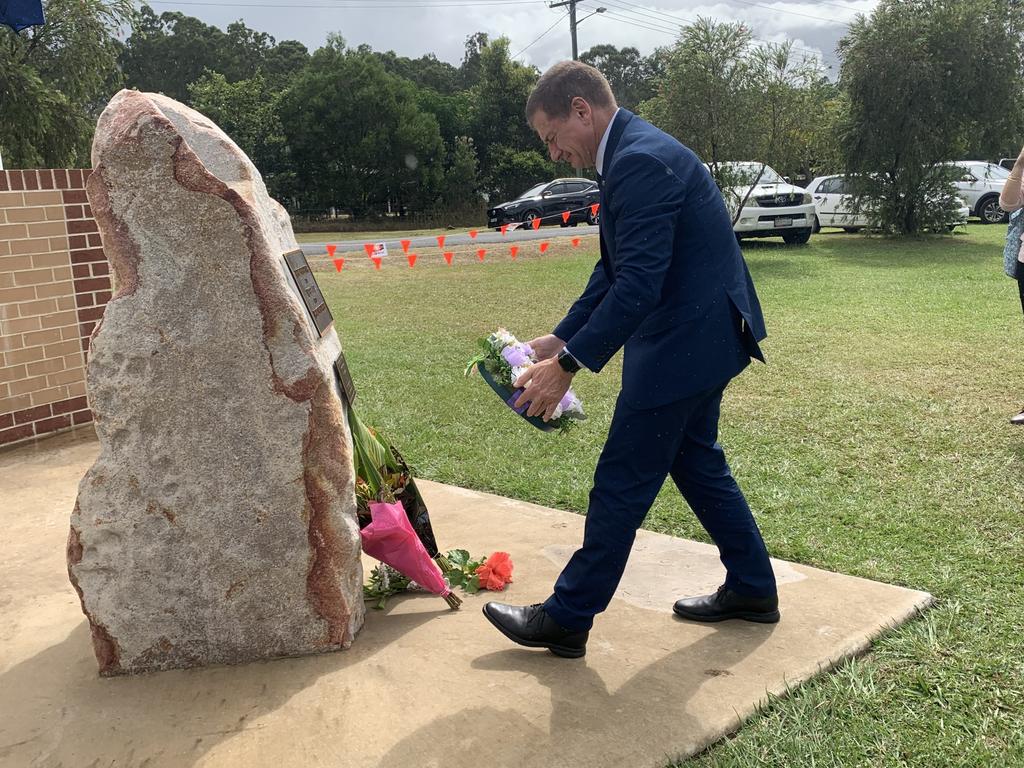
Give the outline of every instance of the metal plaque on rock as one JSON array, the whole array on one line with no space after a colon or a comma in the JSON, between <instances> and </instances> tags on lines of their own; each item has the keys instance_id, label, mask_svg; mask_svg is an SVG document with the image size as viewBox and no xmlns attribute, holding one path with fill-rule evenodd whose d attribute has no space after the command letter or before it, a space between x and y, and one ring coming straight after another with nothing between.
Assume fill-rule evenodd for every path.
<instances>
[{"instance_id":1,"label":"metal plaque on rock","mask_svg":"<svg viewBox=\"0 0 1024 768\"><path fill-rule=\"evenodd\" d=\"M321 335L333 322L333 317L326 303L315 278L301 249L285 253L285 259L297 285L303 300L318 331Z\"/></svg>"},{"instance_id":2,"label":"metal plaque on rock","mask_svg":"<svg viewBox=\"0 0 1024 768\"><path fill-rule=\"evenodd\" d=\"M334 363L334 368L340 385L349 403L353 404L356 397L356 391L343 352L338 355Z\"/></svg>"}]
</instances>

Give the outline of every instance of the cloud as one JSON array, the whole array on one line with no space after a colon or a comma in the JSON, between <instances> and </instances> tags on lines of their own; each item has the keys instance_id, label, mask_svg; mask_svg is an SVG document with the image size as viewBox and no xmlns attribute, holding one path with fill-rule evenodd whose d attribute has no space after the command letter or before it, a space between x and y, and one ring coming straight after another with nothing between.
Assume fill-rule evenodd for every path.
<instances>
[{"instance_id":1,"label":"cloud","mask_svg":"<svg viewBox=\"0 0 1024 768\"><path fill-rule=\"evenodd\" d=\"M376 50L393 50L401 55L416 57L429 53L456 65L462 60L466 38L479 31L510 37L512 53L527 49L520 58L543 69L571 55L569 24L562 9L551 9L543 2L525 2L514 5L373 9L269 8L204 6L154 2L157 12L175 9L221 27L240 18L249 26L272 35L278 40L298 39L313 51L323 44L329 31L339 32L351 46L366 43ZM765 0L706 2L687 0L661 0L655 3L636 0L583 0L578 8L581 19L603 5L607 11L582 21L577 28L580 52L600 43L635 47L646 55L659 46L672 45L680 25L702 16L748 24L758 38L775 42L791 39L799 47L819 52L826 64L836 65L835 45L858 12L870 12L878 0L838 0L834 2L810 2ZM330 0L307 0L309 5L326 3ZM553 23L555 28L534 42ZM412 4L430 0L407 0Z\"/></svg>"}]
</instances>

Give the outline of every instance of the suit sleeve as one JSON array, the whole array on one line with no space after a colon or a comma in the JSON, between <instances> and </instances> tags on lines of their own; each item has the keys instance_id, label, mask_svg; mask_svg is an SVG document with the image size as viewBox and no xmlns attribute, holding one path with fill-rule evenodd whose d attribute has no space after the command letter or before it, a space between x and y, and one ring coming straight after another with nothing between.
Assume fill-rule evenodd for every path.
<instances>
[{"instance_id":1,"label":"suit sleeve","mask_svg":"<svg viewBox=\"0 0 1024 768\"><path fill-rule=\"evenodd\" d=\"M582 326L571 338L573 355L590 371L599 372L632 335L660 301L665 276L672 262L675 228L685 197L684 187L680 179L662 162L652 155L633 154L622 157L616 164L614 177L609 179L609 210L616 223L615 254L615 280L607 289Z\"/></svg>"},{"instance_id":2,"label":"suit sleeve","mask_svg":"<svg viewBox=\"0 0 1024 768\"><path fill-rule=\"evenodd\" d=\"M573 337L586 322L593 311L599 304L610 287L602 262L599 259L583 293L570 309L566 316L553 331L554 335L566 342Z\"/></svg>"}]
</instances>

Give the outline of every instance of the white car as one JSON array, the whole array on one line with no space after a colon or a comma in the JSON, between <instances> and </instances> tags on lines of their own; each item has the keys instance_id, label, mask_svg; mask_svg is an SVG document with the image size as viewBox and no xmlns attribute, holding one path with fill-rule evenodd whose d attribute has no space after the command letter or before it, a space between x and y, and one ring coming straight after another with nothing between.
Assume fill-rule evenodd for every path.
<instances>
[{"instance_id":1,"label":"white car","mask_svg":"<svg viewBox=\"0 0 1024 768\"><path fill-rule=\"evenodd\" d=\"M869 216L864 210L856 211L853 202L853 196L849 190L846 178L842 175L820 176L811 181L807 188L814 202L817 220L815 232L822 227L839 227L849 232L855 232L870 225ZM950 226L951 231L955 226L965 224L971 210L965 205L961 205L957 213L956 223Z\"/></svg>"},{"instance_id":2,"label":"white car","mask_svg":"<svg viewBox=\"0 0 1024 768\"><path fill-rule=\"evenodd\" d=\"M977 216L983 224L993 224L1006 223L1009 215L999 207L998 200L1006 181L1009 177L1010 171L996 164L983 161L958 161L950 164L963 169L963 175L955 183L960 197L967 203L972 215Z\"/></svg>"},{"instance_id":3,"label":"white car","mask_svg":"<svg viewBox=\"0 0 1024 768\"><path fill-rule=\"evenodd\" d=\"M802 244L807 242L812 234L815 212L815 207L810 195L802 188L791 184L770 167L766 166L755 186L751 187L763 165L758 162L731 162L721 164L729 175L740 179L740 185L728 188L725 196L730 212L735 219L734 231L738 239L757 237L782 237L787 244ZM746 195L746 202L736 219L736 210Z\"/></svg>"}]
</instances>

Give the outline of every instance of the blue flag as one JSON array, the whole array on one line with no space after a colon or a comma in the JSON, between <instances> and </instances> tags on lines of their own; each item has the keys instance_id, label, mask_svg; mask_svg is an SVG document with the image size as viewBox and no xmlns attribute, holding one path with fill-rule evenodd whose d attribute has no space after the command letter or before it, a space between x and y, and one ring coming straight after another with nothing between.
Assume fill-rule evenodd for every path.
<instances>
[{"instance_id":1,"label":"blue flag","mask_svg":"<svg viewBox=\"0 0 1024 768\"><path fill-rule=\"evenodd\" d=\"M16 33L29 26L41 25L45 23L42 6L42 0L0 0L0 23L11 27Z\"/></svg>"}]
</instances>

